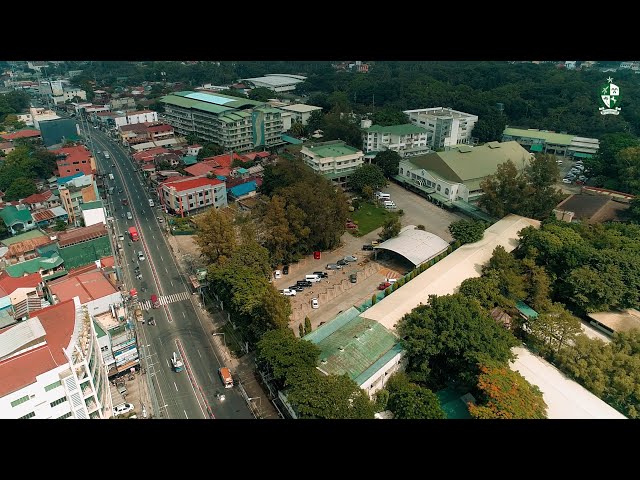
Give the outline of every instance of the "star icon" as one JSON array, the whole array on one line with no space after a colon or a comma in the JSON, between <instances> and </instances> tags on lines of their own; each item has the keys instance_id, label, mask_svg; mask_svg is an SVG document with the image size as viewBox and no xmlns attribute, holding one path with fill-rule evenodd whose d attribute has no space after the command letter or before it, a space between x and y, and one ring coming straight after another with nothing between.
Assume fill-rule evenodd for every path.
<instances>
[{"instance_id":1,"label":"star icon","mask_svg":"<svg viewBox=\"0 0 640 480\"><path fill-rule=\"evenodd\" d=\"M612 77L608 77L607 81L610 83L613 81Z\"/></svg>"}]
</instances>

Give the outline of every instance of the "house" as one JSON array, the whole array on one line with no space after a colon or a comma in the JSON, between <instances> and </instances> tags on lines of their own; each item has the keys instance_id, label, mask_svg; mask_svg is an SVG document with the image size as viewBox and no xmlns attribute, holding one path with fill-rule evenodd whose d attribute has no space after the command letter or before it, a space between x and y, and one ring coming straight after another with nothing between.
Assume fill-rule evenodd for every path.
<instances>
[{"instance_id":1,"label":"house","mask_svg":"<svg viewBox=\"0 0 640 480\"><path fill-rule=\"evenodd\" d=\"M162 153L155 156L154 160L154 164L158 167L164 164L168 164L171 168L181 164L181 157L174 153L170 152L168 153Z\"/></svg>"},{"instance_id":2,"label":"house","mask_svg":"<svg viewBox=\"0 0 640 480\"><path fill-rule=\"evenodd\" d=\"M2 152L5 156L14 150L15 150L15 146L13 142L9 141L7 142L0 142L0 152Z\"/></svg>"},{"instance_id":3,"label":"house","mask_svg":"<svg viewBox=\"0 0 640 480\"><path fill-rule=\"evenodd\" d=\"M15 235L19 233L37 228L37 224L33 219L31 213L25 205L12 206L14 205L6 205L0 212L0 217L4 222L11 234Z\"/></svg>"},{"instance_id":4,"label":"house","mask_svg":"<svg viewBox=\"0 0 640 480\"><path fill-rule=\"evenodd\" d=\"M248 181L250 182L243 183L230 188L229 193L230 197L236 200L242 200L256 195L257 185L255 181Z\"/></svg>"},{"instance_id":5,"label":"house","mask_svg":"<svg viewBox=\"0 0 640 480\"><path fill-rule=\"evenodd\" d=\"M51 225L55 225L59 220L65 223L68 223L68 214L66 210L61 206L57 206L49 209L43 209L33 212L32 211L32 216L37 225L41 228L45 228Z\"/></svg>"},{"instance_id":6,"label":"house","mask_svg":"<svg viewBox=\"0 0 640 480\"><path fill-rule=\"evenodd\" d=\"M42 192L33 194L21 200L22 204L27 206L30 211L36 211L38 210L56 207L60 205L60 197L56 195L50 190Z\"/></svg>"},{"instance_id":7,"label":"house","mask_svg":"<svg viewBox=\"0 0 640 480\"><path fill-rule=\"evenodd\" d=\"M130 146L152 142L157 142L169 139L174 139L174 128L170 125L159 122L146 122L119 126L119 131L123 145Z\"/></svg>"},{"instance_id":8,"label":"house","mask_svg":"<svg viewBox=\"0 0 640 480\"><path fill-rule=\"evenodd\" d=\"M96 174L96 166L95 159L85 145L76 145L75 146L65 147L51 151L58 157L56 162L60 178L80 173L87 175Z\"/></svg>"},{"instance_id":9,"label":"house","mask_svg":"<svg viewBox=\"0 0 640 480\"><path fill-rule=\"evenodd\" d=\"M339 140L319 143L302 147L301 154L305 163L313 169L316 173L321 175L338 185L345 187L349 176L359 167L364 164L364 154L362 151L349 146L343 141Z\"/></svg>"},{"instance_id":10,"label":"house","mask_svg":"<svg viewBox=\"0 0 640 480\"><path fill-rule=\"evenodd\" d=\"M144 151L138 152L132 155L133 160L140 164L148 163L154 161L155 156L161 154L166 153L170 153L169 149L162 147L155 147Z\"/></svg>"},{"instance_id":11,"label":"house","mask_svg":"<svg viewBox=\"0 0 640 480\"><path fill-rule=\"evenodd\" d=\"M227 206L227 195L225 183L217 179L206 178L205 176L180 178L175 180L168 180L160 184L158 188L160 200L163 207L170 213L184 215L194 213L206 208L213 206L219 208Z\"/></svg>"},{"instance_id":12,"label":"house","mask_svg":"<svg viewBox=\"0 0 640 480\"><path fill-rule=\"evenodd\" d=\"M3 304L9 303L12 318L19 321L28 318L31 313L41 309L49 304L44 298L43 285L43 280L39 272L37 272L17 277L13 277L6 272L0 273L0 298L4 299Z\"/></svg>"},{"instance_id":13,"label":"house","mask_svg":"<svg viewBox=\"0 0 640 480\"><path fill-rule=\"evenodd\" d=\"M515 164L517 171L522 171L529 163L531 155L514 140L506 143L490 142L482 146L473 147L468 145L460 145L447 151L431 153L406 159L400 162L399 169L399 175L395 177L399 181L419 188L433 201L446 205L458 200L468 202L477 199L482 193L480 185L483 180L496 172L498 166L510 160Z\"/></svg>"},{"instance_id":14,"label":"house","mask_svg":"<svg viewBox=\"0 0 640 480\"><path fill-rule=\"evenodd\" d=\"M40 130L30 129L23 129L11 133L1 134L0 133L0 137L7 141L11 141L24 138L29 139L41 139L41 134Z\"/></svg>"},{"instance_id":15,"label":"house","mask_svg":"<svg viewBox=\"0 0 640 480\"><path fill-rule=\"evenodd\" d=\"M51 243L50 238L45 233L38 229L34 229L2 240L0 242L2 246L6 248L4 255L4 259L8 261L20 261L26 258L31 258L38 256L37 247Z\"/></svg>"}]
</instances>

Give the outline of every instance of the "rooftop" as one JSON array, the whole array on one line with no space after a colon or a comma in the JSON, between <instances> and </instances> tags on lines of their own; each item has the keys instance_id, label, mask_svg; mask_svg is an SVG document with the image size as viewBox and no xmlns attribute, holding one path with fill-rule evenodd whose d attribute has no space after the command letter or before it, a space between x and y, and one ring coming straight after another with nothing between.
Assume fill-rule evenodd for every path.
<instances>
[{"instance_id":1,"label":"rooftop","mask_svg":"<svg viewBox=\"0 0 640 480\"><path fill-rule=\"evenodd\" d=\"M52 242L49 237L45 236L39 236L39 237L15 243L13 243L8 247L8 251L5 257L12 258L18 257L27 252L31 252L36 251L37 247L48 244Z\"/></svg>"},{"instance_id":2,"label":"rooftop","mask_svg":"<svg viewBox=\"0 0 640 480\"><path fill-rule=\"evenodd\" d=\"M210 179L206 177L197 177L193 178L188 178L163 182L162 185L171 188L175 189L177 191L182 191L189 190L208 185L217 185L225 183L217 179Z\"/></svg>"},{"instance_id":3,"label":"rooftop","mask_svg":"<svg viewBox=\"0 0 640 480\"><path fill-rule=\"evenodd\" d=\"M57 161L66 163L71 162L84 160L88 160L91 156L91 152L83 145L76 145L78 146L66 147L50 151L57 155L65 155L66 159L62 160Z\"/></svg>"},{"instance_id":4,"label":"rooftop","mask_svg":"<svg viewBox=\"0 0 640 480\"><path fill-rule=\"evenodd\" d=\"M13 140L21 138L26 138L37 137L41 136L40 130L30 129L24 129L14 132L0 135L3 139L8 140Z\"/></svg>"},{"instance_id":5,"label":"rooftop","mask_svg":"<svg viewBox=\"0 0 640 480\"><path fill-rule=\"evenodd\" d=\"M636 329L640 329L640 311L633 309L629 309L622 311L599 312L587 313L588 317L603 325L613 333L620 332L627 332Z\"/></svg>"},{"instance_id":6,"label":"rooftop","mask_svg":"<svg viewBox=\"0 0 640 480\"><path fill-rule=\"evenodd\" d=\"M17 223L26 223L33 220L30 211L26 207L22 208L18 208L12 205L6 205L0 212L0 216L4 222L6 226L11 226Z\"/></svg>"},{"instance_id":7,"label":"rooftop","mask_svg":"<svg viewBox=\"0 0 640 480\"><path fill-rule=\"evenodd\" d=\"M444 117L454 118L458 119L463 118L475 117L475 115L459 111L444 107L434 107L432 108L424 109L406 110L402 112L407 114L412 113L421 117L429 118Z\"/></svg>"},{"instance_id":8,"label":"rooftop","mask_svg":"<svg viewBox=\"0 0 640 480\"><path fill-rule=\"evenodd\" d=\"M23 199L22 199L21 203L26 204L33 204L42 203L48 200L53 197L57 198L51 190L46 190L48 191L33 194Z\"/></svg>"},{"instance_id":9,"label":"rooftop","mask_svg":"<svg viewBox=\"0 0 640 480\"><path fill-rule=\"evenodd\" d=\"M0 241L4 245L9 246L12 244L24 241L29 240L35 239L40 237L44 237L48 239L48 236L38 229L34 229L14 236L13 237L9 237Z\"/></svg>"},{"instance_id":10,"label":"rooftop","mask_svg":"<svg viewBox=\"0 0 640 480\"><path fill-rule=\"evenodd\" d=\"M35 382L38 376L68 362L63 350L69 347L75 325L75 316L76 308L73 300L39 310L31 317L37 317L45 333L45 344L11 357L0 360L0 398ZM21 325L17 325L0 331L0 336Z\"/></svg>"},{"instance_id":11,"label":"rooftop","mask_svg":"<svg viewBox=\"0 0 640 480\"><path fill-rule=\"evenodd\" d=\"M414 225L408 225L401 229L399 235L384 242L374 248L379 249L390 250L404 257L415 265L419 265L441 253L449 247L449 243L433 233L417 229Z\"/></svg>"},{"instance_id":12,"label":"rooftop","mask_svg":"<svg viewBox=\"0 0 640 480\"><path fill-rule=\"evenodd\" d=\"M64 260L57 254L55 254L50 257L38 257L11 265L6 266L6 271L11 277L18 278L27 278L23 275L40 272L40 270L47 270L55 268L63 264Z\"/></svg>"},{"instance_id":13,"label":"rooftop","mask_svg":"<svg viewBox=\"0 0 640 480\"><path fill-rule=\"evenodd\" d=\"M239 197L245 195L249 193L257 190L257 185L255 181L250 181L233 187L229 190L231 194L235 197Z\"/></svg>"},{"instance_id":14,"label":"rooftop","mask_svg":"<svg viewBox=\"0 0 640 480\"><path fill-rule=\"evenodd\" d=\"M421 303L426 304L430 295L435 294L440 296L454 293L465 279L480 276L482 272L482 266L488 262L496 246L502 245L508 253L518 245L518 232L528 226L540 227L539 221L516 215L510 214L487 229L480 241L464 245L417 276L412 280L362 313L362 316L379 322L390 330L394 329L397 322L406 314Z\"/></svg>"},{"instance_id":15,"label":"rooftop","mask_svg":"<svg viewBox=\"0 0 640 480\"><path fill-rule=\"evenodd\" d=\"M7 271L0 274L0 296L11 295L17 288L25 288L34 289L42 282L42 278L39 272L15 278L9 275Z\"/></svg>"},{"instance_id":16,"label":"rooftop","mask_svg":"<svg viewBox=\"0 0 640 480\"><path fill-rule=\"evenodd\" d=\"M67 276L48 283L48 287L52 295L56 295L58 301L63 302L78 296L82 305L94 300L117 293L118 291L100 271L92 271L73 276Z\"/></svg>"},{"instance_id":17,"label":"rooftop","mask_svg":"<svg viewBox=\"0 0 640 480\"><path fill-rule=\"evenodd\" d=\"M569 134L563 134L550 131L534 129L524 129L507 127L502 134L514 137L520 137L538 139L542 140L546 143L569 146L572 140L576 136Z\"/></svg>"},{"instance_id":18,"label":"rooftop","mask_svg":"<svg viewBox=\"0 0 640 480\"><path fill-rule=\"evenodd\" d=\"M101 237L107 235L107 231L105 225L101 223L87 227L84 227L65 232L60 232L58 235L58 243L60 247L64 247L85 241Z\"/></svg>"},{"instance_id":19,"label":"rooftop","mask_svg":"<svg viewBox=\"0 0 640 480\"><path fill-rule=\"evenodd\" d=\"M263 84L268 85L273 87L277 87L289 85L294 85L302 82L307 78L303 76L282 74L269 74L269 75L261 77L245 78L241 80L245 81L249 81L255 84Z\"/></svg>"},{"instance_id":20,"label":"rooftop","mask_svg":"<svg viewBox=\"0 0 640 480\"><path fill-rule=\"evenodd\" d=\"M312 112L318 110L322 110L322 107L304 104L293 104L284 106L277 107L283 110L290 111L300 113L305 113Z\"/></svg>"},{"instance_id":21,"label":"rooftop","mask_svg":"<svg viewBox=\"0 0 640 480\"><path fill-rule=\"evenodd\" d=\"M331 158L357 154L362 152L359 150L347 145L342 141L335 141L331 142L324 142L319 144L304 146L303 148L307 150L316 156L322 158Z\"/></svg>"},{"instance_id":22,"label":"rooftop","mask_svg":"<svg viewBox=\"0 0 640 480\"><path fill-rule=\"evenodd\" d=\"M368 133L388 133L394 135L407 135L412 134L427 133L427 130L424 128L410 123L408 124L386 126L374 125L364 131Z\"/></svg>"},{"instance_id":23,"label":"rooftop","mask_svg":"<svg viewBox=\"0 0 640 480\"><path fill-rule=\"evenodd\" d=\"M250 107L263 105L263 103L248 99L230 96L219 93L185 91L177 92L161 97L159 101L173 105L191 109L200 110L216 114L233 111L233 109Z\"/></svg>"},{"instance_id":24,"label":"rooftop","mask_svg":"<svg viewBox=\"0 0 640 480\"><path fill-rule=\"evenodd\" d=\"M321 349L320 359L318 367L324 373L337 375L346 374L360 385L364 383L377 369L370 371L379 361L388 357L387 361L400 351L398 338L377 322L361 318L358 311L355 307L351 307L333 320L307 335L303 338L315 344Z\"/></svg>"},{"instance_id":25,"label":"rooftop","mask_svg":"<svg viewBox=\"0 0 640 480\"><path fill-rule=\"evenodd\" d=\"M613 201L607 196L583 194L572 194L556 206L556 210L569 211L574 212L574 219L595 223L616 219L619 211L629 209L629 205Z\"/></svg>"}]
</instances>

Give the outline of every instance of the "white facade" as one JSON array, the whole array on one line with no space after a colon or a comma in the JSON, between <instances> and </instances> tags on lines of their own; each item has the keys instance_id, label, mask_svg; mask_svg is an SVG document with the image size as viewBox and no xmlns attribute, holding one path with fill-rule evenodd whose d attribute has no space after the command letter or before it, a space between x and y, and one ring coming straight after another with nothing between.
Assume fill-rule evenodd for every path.
<instances>
[{"instance_id":1,"label":"white facade","mask_svg":"<svg viewBox=\"0 0 640 480\"><path fill-rule=\"evenodd\" d=\"M0 398L0 418L11 419L61 419L65 418L88 419L106 418L110 412L112 404L106 370L93 324L87 311L80 306L78 297L74 297L75 325L67 348L62 348L68 362L36 376L36 381ZM14 358L4 358L3 362L14 362L16 368L20 368L20 362L25 361L20 355L44 345L46 341L46 335L38 345L31 344L13 354ZM42 328L40 321L36 317L29 319L36 322Z\"/></svg>"},{"instance_id":2,"label":"white facade","mask_svg":"<svg viewBox=\"0 0 640 480\"><path fill-rule=\"evenodd\" d=\"M406 177L412 180L423 187L432 188L438 193L446 197L451 201L461 199L467 203L469 200L469 191L466 184L448 181L434 175L428 170L418 168L408 161L401 161L399 165L399 175Z\"/></svg>"},{"instance_id":3,"label":"white facade","mask_svg":"<svg viewBox=\"0 0 640 480\"><path fill-rule=\"evenodd\" d=\"M120 117L115 117L115 123L117 127L134 124L149 122L157 122L158 120L157 112L153 111L146 111L142 112L131 112Z\"/></svg>"},{"instance_id":4,"label":"white facade","mask_svg":"<svg viewBox=\"0 0 640 480\"><path fill-rule=\"evenodd\" d=\"M121 305L123 302L122 293L119 291L88 302L85 305L89 313L93 316L101 314L110 311L112 305Z\"/></svg>"},{"instance_id":5,"label":"white facade","mask_svg":"<svg viewBox=\"0 0 640 480\"><path fill-rule=\"evenodd\" d=\"M404 351L400 351L363 383L359 386L373 399L374 399L375 394L385 386L387 381L393 373L403 370L405 366L403 361Z\"/></svg>"},{"instance_id":6,"label":"white facade","mask_svg":"<svg viewBox=\"0 0 640 480\"><path fill-rule=\"evenodd\" d=\"M84 221L86 227L100 223L105 225L107 224L106 220L105 211L103 207L96 208L87 210L82 209L82 214Z\"/></svg>"},{"instance_id":7,"label":"white facade","mask_svg":"<svg viewBox=\"0 0 640 480\"><path fill-rule=\"evenodd\" d=\"M321 111L322 107L315 106L311 105L301 104L294 104L290 105L277 107L281 110L285 112L291 112L292 116L292 123L297 122L301 123L306 126L311 115L315 111Z\"/></svg>"},{"instance_id":8,"label":"white facade","mask_svg":"<svg viewBox=\"0 0 640 480\"><path fill-rule=\"evenodd\" d=\"M53 96L52 99L56 105L68 101L72 101L76 97L86 101L86 92L79 88L65 88L60 96Z\"/></svg>"},{"instance_id":9,"label":"white facade","mask_svg":"<svg viewBox=\"0 0 640 480\"><path fill-rule=\"evenodd\" d=\"M433 108L429 108L410 110L405 110L404 113L408 115L411 123L427 129L427 142L430 147L435 150L441 149L458 144L470 144L472 139L471 135L474 127L478 119L478 116L442 107L437 107Z\"/></svg>"},{"instance_id":10,"label":"white facade","mask_svg":"<svg viewBox=\"0 0 640 480\"><path fill-rule=\"evenodd\" d=\"M338 183L344 183L349 175L356 169L364 164L364 153L360 150L347 146L343 141L332 141L309 146L302 147L301 152L304 162L309 166L317 173L327 177Z\"/></svg>"},{"instance_id":11,"label":"white facade","mask_svg":"<svg viewBox=\"0 0 640 480\"><path fill-rule=\"evenodd\" d=\"M427 142L427 132L413 132L402 130L401 126L385 127L374 126L363 134L363 147L366 153L371 152L378 152L386 150L392 150L404 157L424 154L430 152Z\"/></svg>"},{"instance_id":12,"label":"white facade","mask_svg":"<svg viewBox=\"0 0 640 480\"><path fill-rule=\"evenodd\" d=\"M27 126L32 126L34 125L33 120L33 118L31 114L16 114L18 121L24 122Z\"/></svg>"}]
</instances>

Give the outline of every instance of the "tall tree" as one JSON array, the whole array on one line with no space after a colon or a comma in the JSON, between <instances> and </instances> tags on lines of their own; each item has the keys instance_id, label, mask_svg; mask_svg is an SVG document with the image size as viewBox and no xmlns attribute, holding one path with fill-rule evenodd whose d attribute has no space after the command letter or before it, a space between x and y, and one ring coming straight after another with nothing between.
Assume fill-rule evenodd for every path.
<instances>
[{"instance_id":1,"label":"tall tree","mask_svg":"<svg viewBox=\"0 0 640 480\"><path fill-rule=\"evenodd\" d=\"M266 102L275 96L275 92L265 87L259 87L253 89L249 91L248 96L250 99L262 102Z\"/></svg>"},{"instance_id":2,"label":"tall tree","mask_svg":"<svg viewBox=\"0 0 640 480\"><path fill-rule=\"evenodd\" d=\"M577 336L583 334L580 320L565 309L563 305L557 303L552 305L545 312L540 313L538 317L529 321L530 335L545 352L553 357L562 349L568 345L573 345Z\"/></svg>"},{"instance_id":3,"label":"tall tree","mask_svg":"<svg viewBox=\"0 0 640 480\"><path fill-rule=\"evenodd\" d=\"M497 113L491 113L487 115L480 116L473 129L472 135L478 138L479 143L483 143L493 141L501 141L503 132L506 126L506 118L503 114Z\"/></svg>"},{"instance_id":4,"label":"tall tree","mask_svg":"<svg viewBox=\"0 0 640 480\"><path fill-rule=\"evenodd\" d=\"M384 175L388 178L398 175L399 169L399 163L401 159L400 155L396 152L392 150L384 150L384 151L377 153L373 160L373 163L378 166L382 169Z\"/></svg>"},{"instance_id":5,"label":"tall tree","mask_svg":"<svg viewBox=\"0 0 640 480\"><path fill-rule=\"evenodd\" d=\"M497 167L496 174L488 177L482 181L480 186L483 191L483 194L478 201L478 205L484 209L492 216L498 218L502 218L508 213L515 213L523 209L528 190L527 182L523 175L520 175L513 162L510 160Z\"/></svg>"},{"instance_id":6,"label":"tall tree","mask_svg":"<svg viewBox=\"0 0 640 480\"><path fill-rule=\"evenodd\" d=\"M13 181L5 193L5 200L17 200L22 199L37 192L36 186L33 180L26 178L22 177L18 177Z\"/></svg>"},{"instance_id":7,"label":"tall tree","mask_svg":"<svg viewBox=\"0 0 640 480\"><path fill-rule=\"evenodd\" d=\"M197 160L201 160L213 156L220 155L225 153L223 148L219 145L215 143L204 143L197 155Z\"/></svg>"},{"instance_id":8,"label":"tall tree","mask_svg":"<svg viewBox=\"0 0 640 480\"><path fill-rule=\"evenodd\" d=\"M210 262L214 264L221 264L231 257L236 245L236 238L232 221L226 214L212 208L196 220L198 231L195 237L195 242L199 247L202 255Z\"/></svg>"},{"instance_id":9,"label":"tall tree","mask_svg":"<svg viewBox=\"0 0 640 480\"><path fill-rule=\"evenodd\" d=\"M348 184L350 188L357 192L362 193L364 187L368 186L374 190L378 190L386 185L387 181L382 170L378 165L372 164L364 164L355 170L350 176L348 180Z\"/></svg>"},{"instance_id":10,"label":"tall tree","mask_svg":"<svg viewBox=\"0 0 640 480\"><path fill-rule=\"evenodd\" d=\"M553 208L562 200L563 196L562 192L553 186L559 177L559 169L554 155L544 154L538 154L532 160L525 170L525 178L529 187L527 190L528 195L525 202L525 208L519 213L537 219L545 219L550 215Z\"/></svg>"},{"instance_id":11,"label":"tall tree","mask_svg":"<svg viewBox=\"0 0 640 480\"><path fill-rule=\"evenodd\" d=\"M401 125L409 123L409 118L402 110L386 107L374 113L371 119L374 125L386 126Z\"/></svg>"},{"instance_id":12,"label":"tall tree","mask_svg":"<svg viewBox=\"0 0 640 480\"><path fill-rule=\"evenodd\" d=\"M400 220L398 215L393 215L383 222L383 227L380 237L383 241L398 236L401 230L401 225Z\"/></svg>"},{"instance_id":13,"label":"tall tree","mask_svg":"<svg viewBox=\"0 0 640 480\"><path fill-rule=\"evenodd\" d=\"M477 388L479 400L477 405L469 404L469 411L474 418L481 419L543 419L547 418L546 414L547 406L540 391L537 386L529 384L522 375L506 366L491 366L481 365Z\"/></svg>"},{"instance_id":14,"label":"tall tree","mask_svg":"<svg viewBox=\"0 0 640 480\"><path fill-rule=\"evenodd\" d=\"M465 220L463 219L450 224L448 228L453 238L463 244L476 242L482 239L486 225L484 222L476 220Z\"/></svg>"},{"instance_id":15,"label":"tall tree","mask_svg":"<svg viewBox=\"0 0 640 480\"><path fill-rule=\"evenodd\" d=\"M407 375L403 373L395 373L388 381L386 388L389 392L389 398L386 406L394 413L394 418L399 419L442 419L447 418L436 395L430 390L410 382Z\"/></svg>"}]
</instances>

